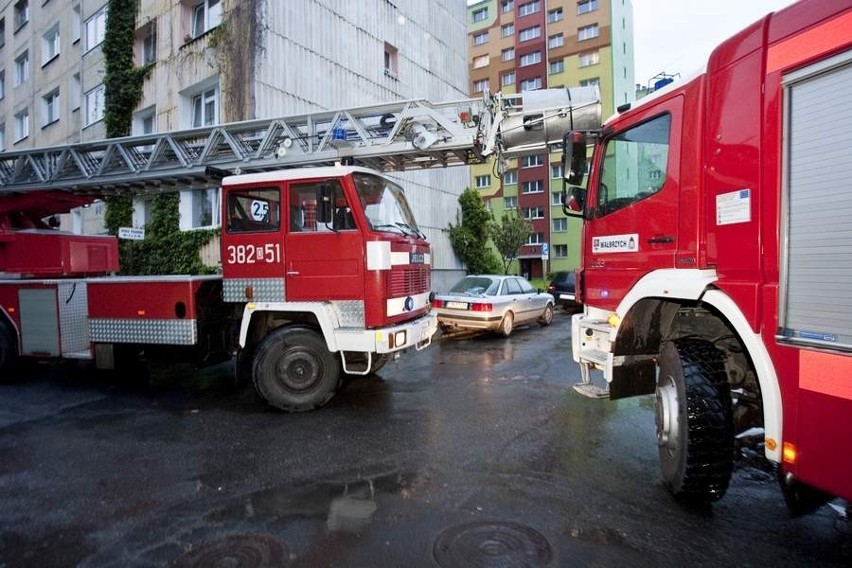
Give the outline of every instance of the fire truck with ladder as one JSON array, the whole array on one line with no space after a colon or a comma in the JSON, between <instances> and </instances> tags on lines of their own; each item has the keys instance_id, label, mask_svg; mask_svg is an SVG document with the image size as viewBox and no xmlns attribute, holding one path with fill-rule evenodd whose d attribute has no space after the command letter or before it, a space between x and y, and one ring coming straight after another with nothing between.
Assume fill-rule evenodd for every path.
<instances>
[{"instance_id":1,"label":"fire truck with ladder","mask_svg":"<svg viewBox=\"0 0 852 568\"><path fill-rule=\"evenodd\" d=\"M0 153L0 378L10 378L19 359L84 359L109 370L141 350L174 349L200 363L219 362L237 352L237 373L250 377L259 395L273 407L290 411L310 410L329 402L344 376L373 373L403 350L428 347L438 326L430 309L431 277L430 248L398 183L380 173L479 163L488 155L512 156L512 149L561 145L563 132L582 117L590 127L599 123L600 105L597 91L580 88L432 104L419 100L229 124L191 130ZM51 217L109 195L137 195L221 186L221 276L118 276L118 250L116 237L75 235L52 229Z\"/></svg>"},{"instance_id":2,"label":"fire truck with ladder","mask_svg":"<svg viewBox=\"0 0 852 568\"><path fill-rule=\"evenodd\" d=\"M572 321L572 353L582 370L582 383L574 387L585 396L615 399L647 394L655 395L657 440L663 480L675 497L708 503L723 496L730 482L735 452L756 448L777 466L782 492L792 513L808 513L834 496L852 501L852 237L849 212L852 208L852 108L846 99L852 87L852 1L804 0L758 21L715 48L704 71L681 83L669 85L619 113L593 133L576 129L566 135L564 209L584 218L581 268L578 272L578 290L586 307ZM580 188L589 139L595 147L587 187Z\"/></svg>"}]
</instances>

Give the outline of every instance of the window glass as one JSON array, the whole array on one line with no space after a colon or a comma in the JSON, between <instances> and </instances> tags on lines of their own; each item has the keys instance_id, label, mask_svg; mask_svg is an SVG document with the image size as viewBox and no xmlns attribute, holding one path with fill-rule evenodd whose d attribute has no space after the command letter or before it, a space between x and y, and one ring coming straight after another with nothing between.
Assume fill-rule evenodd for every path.
<instances>
[{"instance_id":1,"label":"window glass","mask_svg":"<svg viewBox=\"0 0 852 568\"><path fill-rule=\"evenodd\" d=\"M522 290L518 280L514 278L511 278L504 281L504 290L503 295L512 295L521 294Z\"/></svg>"},{"instance_id":2,"label":"window glass","mask_svg":"<svg viewBox=\"0 0 852 568\"><path fill-rule=\"evenodd\" d=\"M613 136L607 141L598 189L597 206L597 215L604 215L623 208L660 190L665 183L668 157L671 116L666 114Z\"/></svg>"},{"instance_id":3,"label":"window glass","mask_svg":"<svg viewBox=\"0 0 852 568\"><path fill-rule=\"evenodd\" d=\"M375 231L393 232L408 236L416 236L424 238L416 222L405 196L404 192L400 186L380 176L360 172L353 174L357 195L371 229Z\"/></svg>"},{"instance_id":4,"label":"window glass","mask_svg":"<svg viewBox=\"0 0 852 568\"><path fill-rule=\"evenodd\" d=\"M340 181L336 179L315 182L291 184L289 192L290 217L289 222L290 232L308 232L312 233L348 230L354 230L356 227L352 210L345 197ZM320 184L328 184L331 189L332 211L332 222L327 224L317 222L317 195Z\"/></svg>"},{"instance_id":5,"label":"window glass","mask_svg":"<svg viewBox=\"0 0 852 568\"><path fill-rule=\"evenodd\" d=\"M467 276L453 286L449 291L450 294L460 294L476 296L481 295L496 295L499 287L499 280L494 279L486 276Z\"/></svg>"},{"instance_id":6,"label":"window glass","mask_svg":"<svg viewBox=\"0 0 852 568\"><path fill-rule=\"evenodd\" d=\"M233 191L229 193L227 203L227 229L229 233L258 232L277 231L280 227L280 194L277 188L257 189Z\"/></svg>"},{"instance_id":7,"label":"window glass","mask_svg":"<svg viewBox=\"0 0 852 568\"><path fill-rule=\"evenodd\" d=\"M528 281L521 279L517 279L518 284L519 283L522 293L534 293L537 291L533 287Z\"/></svg>"}]
</instances>

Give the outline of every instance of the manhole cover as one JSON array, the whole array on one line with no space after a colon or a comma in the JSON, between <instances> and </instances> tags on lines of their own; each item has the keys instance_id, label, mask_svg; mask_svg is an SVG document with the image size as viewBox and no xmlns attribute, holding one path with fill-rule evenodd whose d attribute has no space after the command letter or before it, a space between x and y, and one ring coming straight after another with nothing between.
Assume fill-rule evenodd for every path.
<instances>
[{"instance_id":1,"label":"manhole cover","mask_svg":"<svg viewBox=\"0 0 852 568\"><path fill-rule=\"evenodd\" d=\"M553 558L551 547L545 537L532 528L513 522L498 522L480 521L453 527L443 532L436 541L433 548L433 555L437 563L443 568L470 567L485 567L489 568L510 567L541 567L548 566Z\"/></svg>"},{"instance_id":2,"label":"manhole cover","mask_svg":"<svg viewBox=\"0 0 852 568\"><path fill-rule=\"evenodd\" d=\"M181 556L173 565L177 568L279 568L287 565L288 553L286 546L280 541L272 536L260 535L238 535L205 544Z\"/></svg>"}]
</instances>

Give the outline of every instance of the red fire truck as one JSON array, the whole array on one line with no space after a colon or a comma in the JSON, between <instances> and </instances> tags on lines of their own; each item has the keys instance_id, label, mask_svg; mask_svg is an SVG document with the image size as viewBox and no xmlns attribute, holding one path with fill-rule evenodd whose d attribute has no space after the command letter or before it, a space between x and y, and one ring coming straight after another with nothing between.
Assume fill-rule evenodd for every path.
<instances>
[{"instance_id":1,"label":"red fire truck","mask_svg":"<svg viewBox=\"0 0 852 568\"><path fill-rule=\"evenodd\" d=\"M344 375L371 374L403 350L428 347L436 330L436 318L430 313L431 249L415 220L401 187L380 171L421 169L474 163L513 147L562 143L551 123L566 124L580 105L585 115L600 107L596 92L563 90L545 101L537 93L525 101L521 95L488 97L440 104L410 101L183 131L0 153L0 378L10 377L19 358L94 360L97 367L112 368L128 353L181 346L200 363L220 361L238 350L238 368L250 376L258 393L272 406L289 411L309 410L329 402ZM103 196L221 187L221 276L118 277L118 249L115 237L82 236L55 231L45 219ZM370 167L344 166L343 161Z\"/></svg>"},{"instance_id":2,"label":"red fire truck","mask_svg":"<svg viewBox=\"0 0 852 568\"><path fill-rule=\"evenodd\" d=\"M680 498L707 502L721 498L728 486L736 449L755 435L767 458L777 464L784 495L792 512L809 512L832 496L852 499L852 256L848 211L852 204L852 109L846 100L852 84L852 1L805 0L762 19L720 45L711 55L705 71L677 85L669 85L609 120L594 135L594 155L587 189L578 188L586 158L586 133L577 130L566 136L566 209L584 217L582 264L577 283L586 309L572 320L573 358L581 365L583 382L575 388L583 394L614 399L654 393L658 442L663 481Z\"/></svg>"}]
</instances>

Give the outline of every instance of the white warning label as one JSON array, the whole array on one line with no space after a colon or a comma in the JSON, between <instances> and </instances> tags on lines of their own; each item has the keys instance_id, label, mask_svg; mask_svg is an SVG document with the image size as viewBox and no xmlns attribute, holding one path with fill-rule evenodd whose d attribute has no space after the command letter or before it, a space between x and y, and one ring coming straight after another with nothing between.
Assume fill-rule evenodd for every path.
<instances>
[{"instance_id":1,"label":"white warning label","mask_svg":"<svg viewBox=\"0 0 852 568\"><path fill-rule=\"evenodd\" d=\"M751 220L750 209L750 188L746 188L716 196L716 222L717 226L732 224L749 222Z\"/></svg>"},{"instance_id":2,"label":"white warning label","mask_svg":"<svg viewBox=\"0 0 852 568\"><path fill-rule=\"evenodd\" d=\"M596 254L601 253L634 252L638 252L638 234L627 234L623 235L618 235L594 237L592 244L592 252Z\"/></svg>"}]
</instances>

